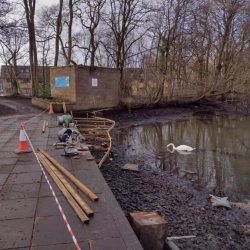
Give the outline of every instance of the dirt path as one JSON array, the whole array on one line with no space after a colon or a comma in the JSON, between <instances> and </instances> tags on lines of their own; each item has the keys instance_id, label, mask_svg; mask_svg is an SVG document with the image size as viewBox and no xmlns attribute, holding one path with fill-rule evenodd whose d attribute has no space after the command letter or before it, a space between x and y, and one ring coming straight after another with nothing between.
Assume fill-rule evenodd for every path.
<instances>
[{"instance_id":1,"label":"dirt path","mask_svg":"<svg viewBox=\"0 0 250 250\"><path fill-rule=\"evenodd\" d=\"M21 115L25 114L36 113L40 111L40 110L34 107L32 107L31 103L31 99L27 98L12 98L0 97L0 116L17 115Z\"/></svg>"},{"instance_id":2,"label":"dirt path","mask_svg":"<svg viewBox=\"0 0 250 250\"><path fill-rule=\"evenodd\" d=\"M166 219L168 223L168 236L196 235L196 238L187 240L179 240L175 243L182 249L250 249L250 237L243 234L241 229L241 225L246 224L250 224L250 216L244 211L235 207L230 210L223 208L213 208L208 198L210 191L200 187L196 187L190 181L183 179L179 179L175 174L161 171L142 171L138 173L122 171L120 167L131 161L123 153L125 149L118 142L114 140L113 145L113 160L102 167L102 172L105 178L112 190L125 213L136 211L159 211ZM113 132L114 133L118 132L120 128L147 123L183 119L202 112L214 113L215 109L208 107L187 107L185 108L144 109L132 111L131 115L127 112L111 113L108 115L117 122L117 126ZM224 197L224 193L220 190L213 190L213 194ZM138 164L141 166L144 162L139 160ZM223 108L216 111L222 112Z\"/></svg>"}]
</instances>

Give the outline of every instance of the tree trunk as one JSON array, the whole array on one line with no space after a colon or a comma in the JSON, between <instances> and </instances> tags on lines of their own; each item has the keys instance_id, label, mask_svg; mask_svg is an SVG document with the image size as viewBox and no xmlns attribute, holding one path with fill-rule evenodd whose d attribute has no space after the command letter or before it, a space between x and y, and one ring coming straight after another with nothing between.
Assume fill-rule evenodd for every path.
<instances>
[{"instance_id":1,"label":"tree trunk","mask_svg":"<svg viewBox=\"0 0 250 250\"><path fill-rule=\"evenodd\" d=\"M69 0L69 14L70 16L68 30L68 48L67 63L65 64L70 65L71 61L72 53L72 33L73 17L73 0Z\"/></svg>"},{"instance_id":2,"label":"tree trunk","mask_svg":"<svg viewBox=\"0 0 250 250\"><path fill-rule=\"evenodd\" d=\"M37 55L36 38L35 31L35 25L34 21L35 11L36 0L23 0L24 5L25 9L26 20L28 28L29 34L29 52L30 64L31 72L32 92L32 96L37 96L38 92L38 85L37 68L38 64Z\"/></svg>"},{"instance_id":3,"label":"tree trunk","mask_svg":"<svg viewBox=\"0 0 250 250\"><path fill-rule=\"evenodd\" d=\"M59 11L57 18L56 25L56 30L55 47L55 51L54 66L57 66L58 65L59 51L59 37L61 33L62 27L61 28L62 24L62 12L63 4L63 0L60 0Z\"/></svg>"}]
</instances>

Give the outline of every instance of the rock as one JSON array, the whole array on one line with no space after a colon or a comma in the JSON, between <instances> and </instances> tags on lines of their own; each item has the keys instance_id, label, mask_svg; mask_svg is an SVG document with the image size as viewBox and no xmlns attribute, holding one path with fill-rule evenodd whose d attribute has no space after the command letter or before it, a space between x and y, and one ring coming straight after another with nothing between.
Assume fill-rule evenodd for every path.
<instances>
[{"instance_id":1,"label":"rock","mask_svg":"<svg viewBox=\"0 0 250 250\"><path fill-rule=\"evenodd\" d=\"M137 164L132 164L128 163L126 164L121 168L124 170L136 171L137 173L139 170L139 168Z\"/></svg>"},{"instance_id":2,"label":"rock","mask_svg":"<svg viewBox=\"0 0 250 250\"><path fill-rule=\"evenodd\" d=\"M232 209L231 208L231 206L228 200L228 197L218 197L210 194L209 197L210 195L210 201L212 202L212 206L215 207L222 207L220 206L224 207Z\"/></svg>"},{"instance_id":3,"label":"rock","mask_svg":"<svg viewBox=\"0 0 250 250\"><path fill-rule=\"evenodd\" d=\"M250 225L240 225L240 229L242 230L245 235L250 236Z\"/></svg>"},{"instance_id":4,"label":"rock","mask_svg":"<svg viewBox=\"0 0 250 250\"><path fill-rule=\"evenodd\" d=\"M173 250L180 250L180 248L171 240L166 240L166 244L168 248L168 249Z\"/></svg>"},{"instance_id":5,"label":"rock","mask_svg":"<svg viewBox=\"0 0 250 250\"><path fill-rule=\"evenodd\" d=\"M237 202L231 202L230 204L234 206L242 209L249 213L250 213L250 205L245 203Z\"/></svg>"}]
</instances>

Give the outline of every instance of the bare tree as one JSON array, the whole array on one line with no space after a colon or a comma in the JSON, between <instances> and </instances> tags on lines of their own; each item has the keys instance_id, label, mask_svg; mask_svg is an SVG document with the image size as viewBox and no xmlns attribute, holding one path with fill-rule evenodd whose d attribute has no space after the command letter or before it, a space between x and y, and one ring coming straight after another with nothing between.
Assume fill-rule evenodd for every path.
<instances>
[{"instance_id":1,"label":"bare tree","mask_svg":"<svg viewBox=\"0 0 250 250\"><path fill-rule=\"evenodd\" d=\"M8 19L7 16L11 11L12 10L10 2L6 0L1 0L0 3L0 30L2 30L11 26L11 21L10 23Z\"/></svg>"},{"instance_id":2,"label":"bare tree","mask_svg":"<svg viewBox=\"0 0 250 250\"><path fill-rule=\"evenodd\" d=\"M35 20L36 0L23 0L24 7L29 36L29 54L31 71L32 91L32 95L35 96L39 95L38 90L38 79L37 68L38 64L37 51L36 39Z\"/></svg>"},{"instance_id":3,"label":"bare tree","mask_svg":"<svg viewBox=\"0 0 250 250\"><path fill-rule=\"evenodd\" d=\"M67 30L66 34L67 38L66 42L63 41L65 40L62 33L59 37L59 40L61 45L62 53L64 57L66 60L66 65L68 65L72 64L76 65L76 63L72 56L73 54L73 48L75 47L74 40L74 36L73 31L74 25L73 27L75 17L76 15L76 7L78 3L81 0L69 0L68 3L67 10L66 8L63 14L62 12L62 24L63 22L62 30L65 25Z\"/></svg>"},{"instance_id":4,"label":"bare tree","mask_svg":"<svg viewBox=\"0 0 250 250\"><path fill-rule=\"evenodd\" d=\"M18 61L24 58L26 53L25 46L27 42L27 36L25 36L26 32L24 29L19 27L20 23L18 22L17 21L15 26L13 26L13 22L11 26L11 27L6 28L1 32L0 37L0 57L7 67L7 72L12 86L13 92L11 93L15 96L19 94L21 94L18 79L18 71L17 69Z\"/></svg>"},{"instance_id":5,"label":"bare tree","mask_svg":"<svg viewBox=\"0 0 250 250\"><path fill-rule=\"evenodd\" d=\"M113 34L113 38L115 41L111 48L108 44L104 44L105 48L113 58L116 67L120 69L120 96L124 95L126 92L126 85L124 81L124 70L129 52L131 48L137 41L141 39L144 33L139 32L139 28L143 21L145 17L146 12L141 0L109 0L110 9L108 8L105 20L106 24L111 30Z\"/></svg>"},{"instance_id":6,"label":"bare tree","mask_svg":"<svg viewBox=\"0 0 250 250\"><path fill-rule=\"evenodd\" d=\"M42 95L46 95L45 96L49 95L49 78L48 80L49 75L48 73L49 69L49 65L52 65L57 53L58 53L55 48L55 57L53 53L54 49L54 39L56 39L56 22L57 18L58 6L54 5L55 6L45 7L41 9L38 15L37 28L37 40L39 59L39 63L42 67L42 77L38 77L41 79L38 79L41 84L42 82Z\"/></svg>"},{"instance_id":7,"label":"bare tree","mask_svg":"<svg viewBox=\"0 0 250 250\"><path fill-rule=\"evenodd\" d=\"M96 57L96 52L98 48L99 44L97 32L97 30L100 20L101 16L101 12L106 0L87 0L83 2L78 6L78 16L80 20L82 27L88 31L89 39L89 43L87 47L78 46L79 48L83 48L87 51L86 56L86 58L88 58L88 54L90 54L90 66L94 68Z\"/></svg>"},{"instance_id":8,"label":"bare tree","mask_svg":"<svg viewBox=\"0 0 250 250\"><path fill-rule=\"evenodd\" d=\"M58 62L59 52L59 47L60 37L62 30L62 14L63 4L63 0L60 0L59 6L58 17L57 15L56 25L56 29L55 46L55 51L54 66L57 66Z\"/></svg>"},{"instance_id":9,"label":"bare tree","mask_svg":"<svg viewBox=\"0 0 250 250\"><path fill-rule=\"evenodd\" d=\"M245 1L243 0L234 0L230 1L222 0L216 0L215 3L218 4L218 7L222 14L221 20L218 20L217 16L215 14L215 19L217 24L221 26L222 27L218 27L220 42L217 50L218 56L216 64L216 66L215 83L218 83L223 65L222 67L223 60L224 58L225 59L226 47L229 42L232 29L233 22L239 10L242 6ZM225 60L224 61L224 65L226 68L226 64Z\"/></svg>"}]
</instances>

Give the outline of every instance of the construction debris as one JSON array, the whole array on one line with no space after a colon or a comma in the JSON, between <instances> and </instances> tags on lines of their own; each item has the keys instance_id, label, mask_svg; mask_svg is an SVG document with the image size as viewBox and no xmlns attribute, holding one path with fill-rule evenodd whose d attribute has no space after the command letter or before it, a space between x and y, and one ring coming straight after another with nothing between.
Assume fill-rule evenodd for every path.
<instances>
[{"instance_id":1,"label":"construction debris","mask_svg":"<svg viewBox=\"0 0 250 250\"><path fill-rule=\"evenodd\" d=\"M220 206L225 207L231 209L231 206L228 200L228 197L218 197L210 194L209 197L213 207L222 207Z\"/></svg>"},{"instance_id":2,"label":"construction debris","mask_svg":"<svg viewBox=\"0 0 250 250\"><path fill-rule=\"evenodd\" d=\"M137 173L139 170L139 168L137 164L132 164L128 163L126 164L121 168L124 170L136 171Z\"/></svg>"},{"instance_id":3,"label":"construction debris","mask_svg":"<svg viewBox=\"0 0 250 250\"><path fill-rule=\"evenodd\" d=\"M72 129L68 128L62 128L62 129L58 131L57 135L60 142L67 142L65 141L69 140L70 137L73 132Z\"/></svg>"}]
</instances>

